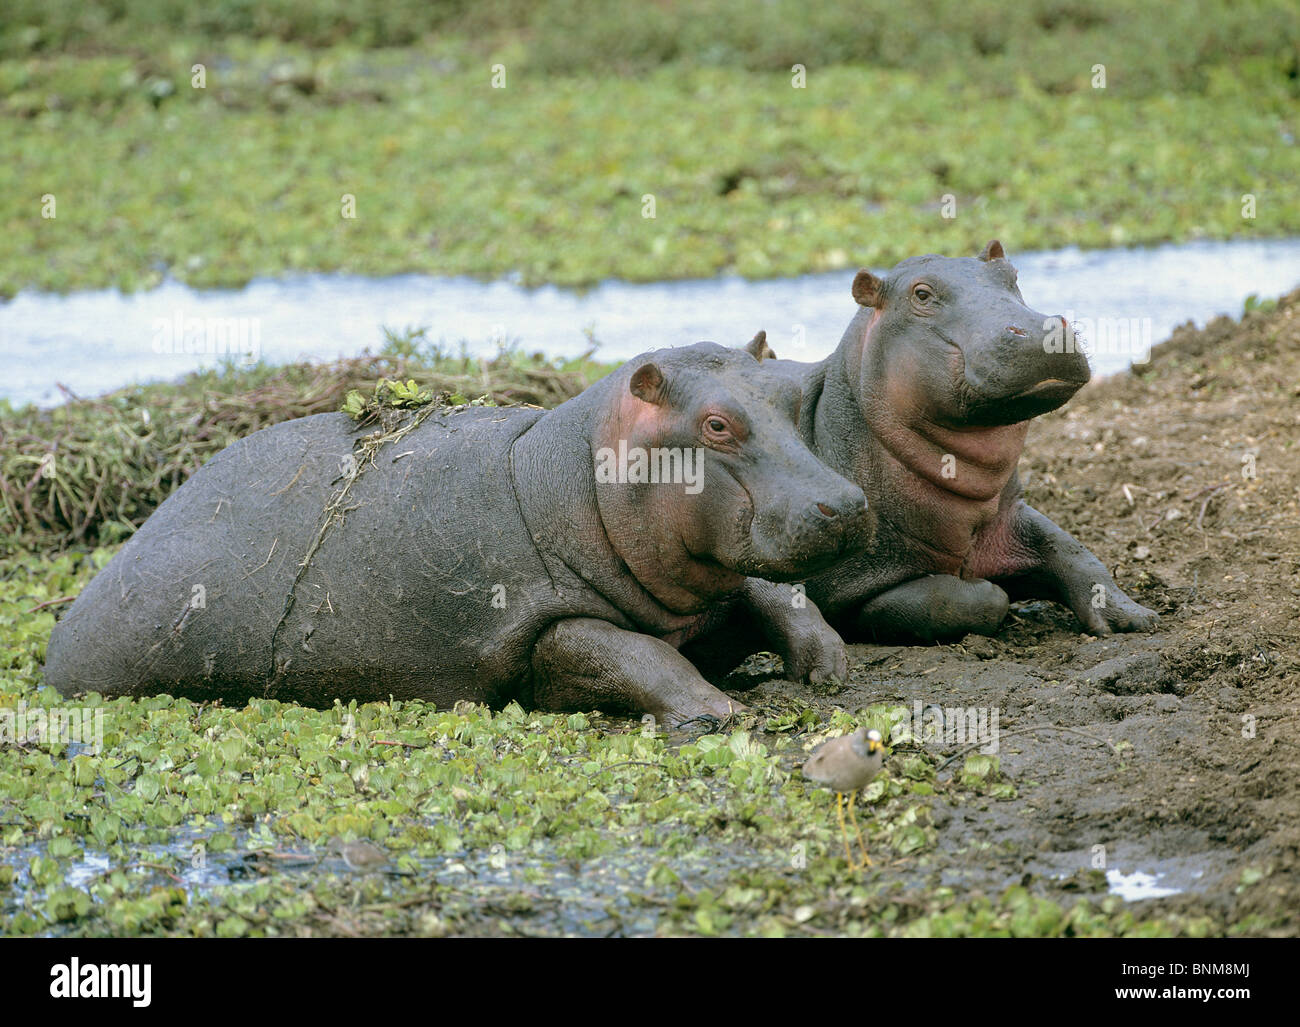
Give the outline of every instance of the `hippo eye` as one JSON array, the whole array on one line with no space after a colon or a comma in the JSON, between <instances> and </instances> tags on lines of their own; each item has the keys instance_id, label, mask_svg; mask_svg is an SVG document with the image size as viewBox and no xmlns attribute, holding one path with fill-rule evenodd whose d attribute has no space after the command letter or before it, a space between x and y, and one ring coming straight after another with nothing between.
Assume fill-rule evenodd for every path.
<instances>
[{"instance_id":1,"label":"hippo eye","mask_svg":"<svg viewBox=\"0 0 1300 1027\"><path fill-rule=\"evenodd\" d=\"M918 284L913 289L913 295L918 302L927 303L934 298L934 294L930 288L923 284Z\"/></svg>"},{"instance_id":2,"label":"hippo eye","mask_svg":"<svg viewBox=\"0 0 1300 1027\"><path fill-rule=\"evenodd\" d=\"M704 418L702 426L704 436L711 441L720 442L732 440L733 435L729 421L725 417L710 414Z\"/></svg>"}]
</instances>

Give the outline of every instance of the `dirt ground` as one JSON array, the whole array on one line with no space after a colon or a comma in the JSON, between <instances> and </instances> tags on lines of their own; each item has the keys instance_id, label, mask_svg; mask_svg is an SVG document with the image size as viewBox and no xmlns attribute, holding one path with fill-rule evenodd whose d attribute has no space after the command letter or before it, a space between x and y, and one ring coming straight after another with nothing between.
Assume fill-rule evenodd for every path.
<instances>
[{"instance_id":1,"label":"dirt ground","mask_svg":"<svg viewBox=\"0 0 1300 1027\"><path fill-rule=\"evenodd\" d=\"M883 702L993 707L1000 712L1001 768L1016 785L1018 798L977 807L935 807L939 852L914 885L988 888L1030 877L1038 891L1105 888L1093 868L1150 874L1179 894L1152 899L1148 911L1209 915L1227 931L1256 934L1300 934L1300 509L1300 296L1297 289L1271 312L1181 329L1138 372L1092 383L1066 407L1034 425L1021 466L1027 499L1096 552L1128 593L1163 615L1154 633L1097 638L1081 634L1071 613L1051 603L1018 604L997 638L969 636L958 644L929 647L852 646L850 685L832 698L804 690L810 702L847 709Z\"/></svg>"}]
</instances>

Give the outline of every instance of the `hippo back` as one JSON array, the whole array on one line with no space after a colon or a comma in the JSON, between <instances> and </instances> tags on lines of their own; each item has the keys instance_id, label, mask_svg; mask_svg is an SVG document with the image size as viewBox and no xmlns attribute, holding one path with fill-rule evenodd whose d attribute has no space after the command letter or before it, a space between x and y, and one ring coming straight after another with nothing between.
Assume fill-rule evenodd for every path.
<instances>
[{"instance_id":1,"label":"hippo back","mask_svg":"<svg viewBox=\"0 0 1300 1027\"><path fill-rule=\"evenodd\" d=\"M446 702L458 697L498 701L502 687L526 672L528 648L552 615L546 572L528 539L510 478L509 455L512 442L544 414L537 410L483 408L433 415L371 452L353 447L363 436L343 414L323 414L275 425L239 441L213 458L157 510L79 597L50 637L45 678L63 693L92 690L111 695L167 692L203 699L241 700L258 694L325 706L337 696L366 700L416 696Z\"/></svg>"}]
</instances>

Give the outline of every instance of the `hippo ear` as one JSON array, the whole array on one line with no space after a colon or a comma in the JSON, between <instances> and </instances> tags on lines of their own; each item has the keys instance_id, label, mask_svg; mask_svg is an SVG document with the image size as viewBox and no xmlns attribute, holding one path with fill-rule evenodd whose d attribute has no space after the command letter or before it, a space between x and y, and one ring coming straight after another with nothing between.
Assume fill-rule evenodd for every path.
<instances>
[{"instance_id":1,"label":"hippo ear","mask_svg":"<svg viewBox=\"0 0 1300 1027\"><path fill-rule=\"evenodd\" d=\"M994 260L1005 259L1005 254L1001 243L997 240L991 240L986 246L981 254L979 259L986 262Z\"/></svg>"},{"instance_id":2,"label":"hippo ear","mask_svg":"<svg viewBox=\"0 0 1300 1027\"><path fill-rule=\"evenodd\" d=\"M661 402L665 383L662 373L655 363L649 362L642 365L632 374L629 385L630 392L638 398L648 403L657 404Z\"/></svg>"},{"instance_id":3,"label":"hippo ear","mask_svg":"<svg viewBox=\"0 0 1300 1027\"><path fill-rule=\"evenodd\" d=\"M765 330L760 330L744 348L749 353L760 362L764 359L777 359L777 356L767 343Z\"/></svg>"},{"instance_id":4,"label":"hippo ear","mask_svg":"<svg viewBox=\"0 0 1300 1027\"><path fill-rule=\"evenodd\" d=\"M883 281L867 270L861 269L855 277L852 286L852 296L858 304L865 307L880 307L883 288Z\"/></svg>"}]
</instances>

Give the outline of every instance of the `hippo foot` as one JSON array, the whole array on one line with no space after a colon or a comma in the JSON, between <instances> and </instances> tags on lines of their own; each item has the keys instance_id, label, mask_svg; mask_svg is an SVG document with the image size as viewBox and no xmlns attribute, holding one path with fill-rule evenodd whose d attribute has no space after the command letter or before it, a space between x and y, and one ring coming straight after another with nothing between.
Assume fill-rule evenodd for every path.
<instances>
[{"instance_id":1,"label":"hippo foot","mask_svg":"<svg viewBox=\"0 0 1300 1027\"><path fill-rule=\"evenodd\" d=\"M1053 598L1069 607L1089 634L1104 636L1116 632L1144 631L1153 629L1159 621L1159 615L1131 599L1120 589L1099 559L1074 538L1039 512L1022 502L1018 508L1014 532L1020 547L1026 551L1045 555L1043 563L1028 576L1028 585L1011 580L1006 582L1018 598Z\"/></svg>"},{"instance_id":2,"label":"hippo foot","mask_svg":"<svg viewBox=\"0 0 1300 1027\"><path fill-rule=\"evenodd\" d=\"M719 691L720 700L711 700L700 706L688 707L661 708L658 712L650 711L663 725L676 730L698 730L702 733L714 733L738 715L748 711L748 707Z\"/></svg>"},{"instance_id":3,"label":"hippo foot","mask_svg":"<svg viewBox=\"0 0 1300 1027\"><path fill-rule=\"evenodd\" d=\"M839 634L828 624L815 604L808 598L802 588L775 584L757 579L748 579L744 591L744 603L774 652L783 658L786 679L806 684L818 684L834 679L845 681L848 676L848 661L844 643ZM736 637L748 639L750 632L746 631Z\"/></svg>"},{"instance_id":4,"label":"hippo foot","mask_svg":"<svg viewBox=\"0 0 1300 1027\"><path fill-rule=\"evenodd\" d=\"M698 735L719 733L728 727L735 718L735 714L747 708L743 706L737 706L732 714L721 718L707 713L674 722L668 722L668 727L672 730Z\"/></svg>"},{"instance_id":5,"label":"hippo foot","mask_svg":"<svg viewBox=\"0 0 1300 1027\"><path fill-rule=\"evenodd\" d=\"M969 633L994 635L1000 627L1009 609L1010 599L1001 587L987 580L965 580L955 576L935 574L903 583L873 598L863 606L856 620L854 636L878 641L927 643L959 638Z\"/></svg>"},{"instance_id":6,"label":"hippo foot","mask_svg":"<svg viewBox=\"0 0 1300 1027\"><path fill-rule=\"evenodd\" d=\"M844 643L837 632L824 622L819 625L812 625L790 637L782 653L786 675L790 680L807 684L820 684L831 680L846 681L848 677L848 659Z\"/></svg>"},{"instance_id":7,"label":"hippo foot","mask_svg":"<svg viewBox=\"0 0 1300 1027\"><path fill-rule=\"evenodd\" d=\"M540 638L533 651L534 701L542 708L556 711L600 708L610 712L648 713L666 726L675 728L698 721L720 723L747 708L707 682L681 653L663 640L619 628L605 621L589 618L575 618L556 622Z\"/></svg>"},{"instance_id":8,"label":"hippo foot","mask_svg":"<svg viewBox=\"0 0 1300 1027\"><path fill-rule=\"evenodd\" d=\"M1158 613L1134 601L1121 591L1112 582L1104 590L1104 602L1095 606L1090 592L1088 599L1070 605L1086 631L1092 635L1105 636L1117 632L1131 632L1152 630L1158 625L1160 617Z\"/></svg>"}]
</instances>

